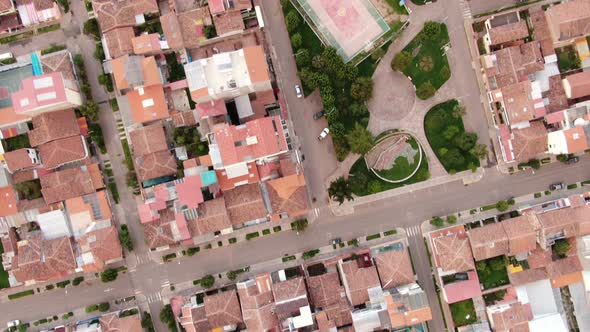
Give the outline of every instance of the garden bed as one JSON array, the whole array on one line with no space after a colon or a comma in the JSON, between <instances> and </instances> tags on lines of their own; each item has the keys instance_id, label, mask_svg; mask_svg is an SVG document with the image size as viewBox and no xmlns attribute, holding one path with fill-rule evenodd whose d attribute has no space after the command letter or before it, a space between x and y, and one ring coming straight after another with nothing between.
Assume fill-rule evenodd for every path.
<instances>
[{"instance_id":1,"label":"garden bed","mask_svg":"<svg viewBox=\"0 0 590 332\"><path fill-rule=\"evenodd\" d=\"M373 158L376 161L376 165L370 165L373 167L373 171L383 178L392 181L399 181L410 177L418 168L421 162L420 153L421 149L418 143L411 135L407 141L396 141L394 142L389 140L382 142L386 144L391 143L392 146L384 147L379 151L374 151L379 155L374 155ZM397 139L404 139L402 136ZM382 165L383 163L387 163L387 165ZM393 162L389 159L393 158ZM374 149L378 147L377 145Z\"/></svg>"},{"instance_id":2,"label":"garden bed","mask_svg":"<svg viewBox=\"0 0 590 332\"><path fill-rule=\"evenodd\" d=\"M558 66L561 73L573 70L581 69L581 63L576 51L573 46L567 46L565 47L556 49L558 60Z\"/></svg>"},{"instance_id":3,"label":"garden bed","mask_svg":"<svg viewBox=\"0 0 590 332\"><path fill-rule=\"evenodd\" d=\"M456 138L466 134L461 116L453 116L453 110L460 105L456 100L451 100L446 102L436 105L426 114L424 121L424 130L429 143L432 149L441 163L448 172L451 173L478 168L480 164L479 158L470 152L471 147L465 144L459 146ZM455 127L455 135L449 136L449 127Z\"/></svg>"},{"instance_id":4,"label":"garden bed","mask_svg":"<svg viewBox=\"0 0 590 332\"><path fill-rule=\"evenodd\" d=\"M475 323L477 320L474 304L472 298L464 301L454 303L449 305L455 325L456 327L468 325Z\"/></svg>"},{"instance_id":5,"label":"garden bed","mask_svg":"<svg viewBox=\"0 0 590 332\"><path fill-rule=\"evenodd\" d=\"M485 289L490 289L509 284L509 280L506 267L507 262L504 256L499 256L482 261L476 262L476 268L479 280Z\"/></svg>"}]
</instances>

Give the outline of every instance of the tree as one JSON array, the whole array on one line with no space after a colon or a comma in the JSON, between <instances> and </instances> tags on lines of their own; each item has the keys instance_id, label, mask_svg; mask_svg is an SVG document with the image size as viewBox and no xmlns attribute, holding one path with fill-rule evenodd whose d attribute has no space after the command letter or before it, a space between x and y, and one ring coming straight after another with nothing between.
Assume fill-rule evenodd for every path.
<instances>
[{"instance_id":1,"label":"tree","mask_svg":"<svg viewBox=\"0 0 590 332\"><path fill-rule=\"evenodd\" d=\"M85 34L90 35L96 39L97 40L101 39L100 38L100 31L98 23L96 18L93 18L88 20L84 23L83 32Z\"/></svg>"},{"instance_id":2,"label":"tree","mask_svg":"<svg viewBox=\"0 0 590 332\"><path fill-rule=\"evenodd\" d=\"M503 212L507 211L510 206L508 202L504 200L502 200L496 203L496 209L501 212Z\"/></svg>"},{"instance_id":3,"label":"tree","mask_svg":"<svg viewBox=\"0 0 590 332\"><path fill-rule=\"evenodd\" d=\"M300 232L304 231L307 227L308 225L308 220L306 219L298 219L291 223L292 230L299 232Z\"/></svg>"},{"instance_id":4,"label":"tree","mask_svg":"<svg viewBox=\"0 0 590 332\"><path fill-rule=\"evenodd\" d=\"M446 222L449 224L455 224L457 221L457 217L454 215L449 215L448 217L447 215Z\"/></svg>"},{"instance_id":5,"label":"tree","mask_svg":"<svg viewBox=\"0 0 590 332\"><path fill-rule=\"evenodd\" d=\"M378 48L371 54L371 58L372 60L377 61L383 57L386 53L386 52L384 49L380 48Z\"/></svg>"},{"instance_id":6,"label":"tree","mask_svg":"<svg viewBox=\"0 0 590 332\"><path fill-rule=\"evenodd\" d=\"M97 43L93 54L94 58L100 62L102 62L104 59L105 61L105 55L102 43Z\"/></svg>"},{"instance_id":7,"label":"tree","mask_svg":"<svg viewBox=\"0 0 590 332\"><path fill-rule=\"evenodd\" d=\"M417 88L416 93L416 94L420 99L425 100L435 95L436 90L435 88L430 81L427 82L422 84Z\"/></svg>"},{"instance_id":8,"label":"tree","mask_svg":"<svg viewBox=\"0 0 590 332\"><path fill-rule=\"evenodd\" d=\"M138 181L135 172L130 171L130 172L127 173L126 178L126 183L129 188L133 188L138 187Z\"/></svg>"},{"instance_id":9,"label":"tree","mask_svg":"<svg viewBox=\"0 0 590 332\"><path fill-rule=\"evenodd\" d=\"M141 321L141 325L143 328L148 330L148 332L155 332L151 316L151 314L146 311L143 312L143 317Z\"/></svg>"},{"instance_id":10,"label":"tree","mask_svg":"<svg viewBox=\"0 0 590 332\"><path fill-rule=\"evenodd\" d=\"M531 159L528 161L528 165L532 168L536 170L540 168L541 166L541 164L539 160L537 159Z\"/></svg>"},{"instance_id":11,"label":"tree","mask_svg":"<svg viewBox=\"0 0 590 332\"><path fill-rule=\"evenodd\" d=\"M488 263L490 269L494 271L501 271L505 269L506 265L506 260L504 256L500 256L489 260Z\"/></svg>"},{"instance_id":12,"label":"tree","mask_svg":"<svg viewBox=\"0 0 590 332\"><path fill-rule=\"evenodd\" d=\"M368 189L371 194L377 193L382 191L382 186L380 181L378 180L372 180L374 181L370 181L368 185Z\"/></svg>"},{"instance_id":13,"label":"tree","mask_svg":"<svg viewBox=\"0 0 590 332\"><path fill-rule=\"evenodd\" d=\"M96 121L98 118L98 113L99 107L97 103L92 100L88 100L85 104L81 105L79 108L80 113L91 121Z\"/></svg>"},{"instance_id":14,"label":"tree","mask_svg":"<svg viewBox=\"0 0 590 332\"><path fill-rule=\"evenodd\" d=\"M296 33L292 35L290 39L293 49L297 50L298 49L302 46L303 42L303 39L300 33Z\"/></svg>"},{"instance_id":15,"label":"tree","mask_svg":"<svg viewBox=\"0 0 590 332\"><path fill-rule=\"evenodd\" d=\"M391 63L391 67L393 70L403 72L404 69L410 65L412 61L412 57L410 53L405 51L402 52L398 53L394 56L394 57Z\"/></svg>"},{"instance_id":16,"label":"tree","mask_svg":"<svg viewBox=\"0 0 590 332\"><path fill-rule=\"evenodd\" d=\"M211 275L206 275L206 276L200 279L200 284L202 287L207 289L212 287L213 286L215 282L215 278Z\"/></svg>"},{"instance_id":17,"label":"tree","mask_svg":"<svg viewBox=\"0 0 590 332\"><path fill-rule=\"evenodd\" d=\"M119 232L119 238L121 245L129 251L133 251L133 244L127 225L123 224Z\"/></svg>"},{"instance_id":18,"label":"tree","mask_svg":"<svg viewBox=\"0 0 590 332\"><path fill-rule=\"evenodd\" d=\"M430 220L430 224L436 227L440 227L443 226L444 222L444 221L441 217L437 216L435 216Z\"/></svg>"},{"instance_id":19,"label":"tree","mask_svg":"<svg viewBox=\"0 0 590 332\"><path fill-rule=\"evenodd\" d=\"M373 136L366 127L364 127L358 123L355 123L354 129L346 135L346 139L349 145L352 152L361 154L365 154L373 147L374 143L374 138Z\"/></svg>"},{"instance_id":20,"label":"tree","mask_svg":"<svg viewBox=\"0 0 590 332\"><path fill-rule=\"evenodd\" d=\"M442 24L435 22L431 21L427 21L424 25L423 31L428 39L432 39L436 37L440 33L442 25Z\"/></svg>"},{"instance_id":21,"label":"tree","mask_svg":"<svg viewBox=\"0 0 590 332\"><path fill-rule=\"evenodd\" d=\"M564 163L569 160L571 156L568 154L561 154L557 155L556 159L561 162Z\"/></svg>"},{"instance_id":22,"label":"tree","mask_svg":"<svg viewBox=\"0 0 590 332\"><path fill-rule=\"evenodd\" d=\"M324 64L324 63L323 59L321 55L314 55L312 59L311 66L316 69L320 69L323 68Z\"/></svg>"},{"instance_id":23,"label":"tree","mask_svg":"<svg viewBox=\"0 0 590 332\"><path fill-rule=\"evenodd\" d=\"M448 66L445 66L441 68L439 74L444 81L448 80L451 76L451 72Z\"/></svg>"},{"instance_id":24,"label":"tree","mask_svg":"<svg viewBox=\"0 0 590 332\"><path fill-rule=\"evenodd\" d=\"M331 133L333 137L344 137L346 130L343 124L339 122L333 121L329 121L329 125L330 133Z\"/></svg>"},{"instance_id":25,"label":"tree","mask_svg":"<svg viewBox=\"0 0 590 332\"><path fill-rule=\"evenodd\" d=\"M478 136L476 133L468 133L464 132L456 136L453 140L457 147L463 151L469 151L474 147L477 142Z\"/></svg>"},{"instance_id":26,"label":"tree","mask_svg":"<svg viewBox=\"0 0 590 332\"><path fill-rule=\"evenodd\" d=\"M427 180L430 178L430 173L428 169L427 168L425 169L419 169L417 173L416 174L416 180L419 182Z\"/></svg>"},{"instance_id":27,"label":"tree","mask_svg":"<svg viewBox=\"0 0 590 332\"><path fill-rule=\"evenodd\" d=\"M118 273L118 272L116 269L110 268L103 271L100 276L101 277L101 281L105 283L110 282L111 282L117 279Z\"/></svg>"},{"instance_id":28,"label":"tree","mask_svg":"<svg viewBox=\"0 0 590 332\"><path fill-rule=\"evenodd\" d=\"M107 302L103 302L98 305L98 310L101 312L107 312L109 310L110 306L111 305Z\"/></svg>"},{"instance_id":29,"label":"tree","mask_svg":"<svg viewBox=\"0 0 590 332\"><path fill-rule=\"evenodd\" d=\"M452 113L451 113L454 118L459 118L463 117L466 113L466 107L460 104L458 104L453 107Z\"/></svg>"},{"instance_id":30,"label":"tree","mask_svg":"<svg viewBox=\"0 0 590 332\"><path fill-rule=\"evenodd\" d=\"M458 166L462 165L465 161L464 157L463 156L459 150L455 148L451 148L453 149L449 149L447 153L443 156L441 156L441 159L442 163L447 165L448 166Z\"/></svg>"},{"instance_id":31,"label":"tree","mask_svg":"<svg viewBox=\"0 0 590 332\"><path fill-rule=\"evenodd\" d=\"M483 159L487 157L488 153L488 149L487 145L483 144L476 144L470 151L471 154L475 156L479 159Z\"/></svg>"},{"instance_id":32,"label":"tree","mask_svg":"<svg viewBox=\"0 0 590 332\"><path fill-rule=\"evenodd\" d=\"M308 50L306 49L301 49L297 52L296 59L296 63L298 67L306 67L310 64L311 60L310 54Z\"/></svg>"},{"instance_id":33,"label":"tree","mask_svg":"<svg viewBox=\"0 0 590 332\"><path fill-rule=\"evenodd\" d=\"M103 85L108 92L112 92L114 88L113 85L112 79L110 74L104 73L98 76L98 78L99 84Z\"/></svg>"},{"instance_id":34,"label":"tree","mask_svg":"<svg viewBox=\"0 0 590 332\"><path fill-rule=\"evenodd\" d=\"M457 126L451 125L452 126L448 126L443 132L442 135L445 139L450 140L457 134L461 131L460 130Z\"/></svg>"},{"instance_id":35,"label":"tree","mask_svg":"<svg viewBox=\"0 0 590 332\"><path fill-rule=\"evenodd\" d=\"M331 183L328 189L328 193L330 198L336 200L341 206L345 200L349 201L353 200L352 192L349 184L347 180L343 177L339 177L339 178L332 182Z\"/></svg>"},{"instance_id":36,"label":"tree","mask_svg":"<svg viewBox=\"0 0 590 332\"><path fill-rule=\"evenodd\" d=\"M292 9L285 17L285 22L288 32L291 33L296 30L300 23L300 18L298 13L293 10Z\"/></svg>"},{"instance_id":37,"label":"tree","mask_svg":"<svg viewBox=\"0 0 590 332\"><path fill-rule=\"evenodd\" d=\"M476 270L479 271L486 271L488 267L487 264L488 263L484 260L476 262Z\"/></svg>"},{"instance_id":38,"label":"tree","mask_svg":"<svg viewBox=\"0 0 590 332\"><path fill-rule=\"evenodd\" d=\"M358 77L354 82L351 87L351 97L360 102L364 102L370 99L372 95L373 89L373 82L371 78L367 77Z\"/></svg>"},{"instance_id":39,"label":"tree","mask_svg":"<svg viewBox=\"0 0 590 332\"><path fill-rule=\"evenodd\" d=\"M349 183L353 191L362 190L368 186L369 181L368 176L364 173L360 172L356 174L350 174L349 179Z\"/></svg>"},{"instance_id":40,"label":"tree","mask_svg":"<svg viewBox=\"0 0 590 332\"><path fill-rule=\"evenodd\" d=\"M233 281L237 278L238 274L234 271L233 270L228 272L227 273L227 278L232 281Z\"/></svg>"},{"instance_id":41,"label":"tree","mask_svg":"<svg viewBox=\"0 0 590 332\"><path fill-rule=\"evenodd\" d=\"M104 139L100 125L96 123L90 123L88 127L89 129L89 135L92 142L94 142L102 154L106 154L107 152L106 145L105 147Z\"/></svg>"},{"instance_id":42,"label":"tree","mask_svg":"<svg viewBox=\"0 0 590 332\"><path fill-rule=\"evenodd\" d=\"M560 239L556 240L553 246L553 249L556 254L560 256L565 256L570 249L571 245L567 239Z\"/></svg>"},{"instance_id":43,"label":"tree","mask_svg":"<svg viewBox=\"0 0 590 332\"><path fill-rule=\"evenodd\" d=\"M364 104L354 103L349 106L348 110L350 111L351 115L357 118L360 118L369 117L369 112L367 106Z\"/></svg>"},{"instance_id":44,"label":"tree","mask_svg":"<svg viewBox=\"0 0 590 332\"><path fill-rule=\"evenodd\" d=\"M203 27L203 32L205 35L208 40L217 36L216 30L214 25L207 25Z\"/></svg>"},{"instance_id":45,"label":"tree","mask_svg":"<svg viewBox=\"0 0 590 332\"><path fill-rule=\"evenodd\" d=\"M170 304L167 304L161 309L160 314L160 319L163 323L167 324L168 328L173 332L177 331L177 329L174 315Z\"/></svg>"}]
</instances>

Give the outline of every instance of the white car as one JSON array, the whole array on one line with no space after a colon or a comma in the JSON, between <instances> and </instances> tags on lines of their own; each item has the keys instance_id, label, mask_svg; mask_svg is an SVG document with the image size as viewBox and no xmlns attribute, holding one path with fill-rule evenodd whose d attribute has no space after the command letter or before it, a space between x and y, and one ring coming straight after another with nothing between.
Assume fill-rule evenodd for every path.
<instances>
[{"instance_id":1,"label":"white car","mask_svg":"<svg viewBox=\"0 0 590 332\"><path fill-rule=\"evenodd\" d=\"M318 137L318 140L322 140L326 138L328 135L330 131L328 127L324 128Z\"/></svg>"},{"instance_id":2,"label":"white car","mask_svg":"<svg viewBox=\"0 0 590 332\"><path fill-rule=\"evenodd\" d=\"M303 96L303 95L300 85L296 84L295 86L295 90L297 98L302 98Z\"/></svg>"},{"instance_id":3,"label":"white car","mask_svg":"<svg viewBox=\"0 0 590 332\"><path fill-rule=\"evenodd\" d=\"M20 320L15 320L8 322L7 325L8 328L14 327L18 327L20 324Z\"/></svg>"}]
</instances>

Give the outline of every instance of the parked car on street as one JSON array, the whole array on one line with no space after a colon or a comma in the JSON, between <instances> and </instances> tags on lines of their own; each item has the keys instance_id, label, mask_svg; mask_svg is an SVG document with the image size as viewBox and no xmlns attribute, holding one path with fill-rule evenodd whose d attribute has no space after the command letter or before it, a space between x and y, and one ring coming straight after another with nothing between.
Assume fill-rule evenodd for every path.
<instances>
[{"instance_id":1,"label":"parked car on street","mask_svg":"<svg viewBox=\"0 0 590 332\"><path fill-rule=\"evenodd\" d=\"M314 113L313 118L314 120L318 120L326 115L326 114L325 110L321 110L321 111Z\"/></svg>"},{"instance_id":2,"label":"parked car on street","mask_svg":"<svg viewBox=\"0 0 590 332\"><path fill-rule=\"evenodd\" d=\"M12 320L14 321L10 321L7 323L7 327L9 328L14 327L18 327L20 324L20 320Z\"/></svg>"},{"instance_id":3,"label":"parked car on street","mask_svg":"<svg viewBox=\"0 0 590 332\"><path fill-rule=\"evenodd\" d=\"M568 159L565 162L565 164L569 165L574 164L578 162L579 162L579 157L572 157Z\"/></svg>"},{"instance_id":4,"label":"parked car on street","mask_svg":"<svg viewBox=\"0 0 590 332\"><path fill-rule=\"evenodd\" d=\"M302 98L303 96L303 95L300 85L296 84L295 86L295 90L297 98Z\"/></svg>"},{"instance_id":5,"label":"parked car on street","mask_svg":"<svg viewBox=\"0 0 590 332\"><path fill-rule=\"evenodd\" d=\"M324 128L318 137L318 140L322 140L326 138L328 136L329 132L329 128L325 127L327 128Z\"/></svg>"},{"instance_id":6,"label":"parked car on street","mask_svg":"<svg viewBox=\"0 0 590 332\"><path fill-rule=\"evenodd\" d=\"M342 239L338 237L339 238L335 238L331 240L331 244L333 245L337 245L341 243L342 243Z\"/></svg>"},{"instance_id":7,"label":"parked car on street","mask_svg":"<svg viewBox=\"0 0 590 332\"><path fill-rule=\"evenodd\" d=\"M564 190L566 187L565 183L561 182L560 183L556 183L552 184L549 186L550 190L554 191L559 190Z\"/></svg>"}]
</instances>

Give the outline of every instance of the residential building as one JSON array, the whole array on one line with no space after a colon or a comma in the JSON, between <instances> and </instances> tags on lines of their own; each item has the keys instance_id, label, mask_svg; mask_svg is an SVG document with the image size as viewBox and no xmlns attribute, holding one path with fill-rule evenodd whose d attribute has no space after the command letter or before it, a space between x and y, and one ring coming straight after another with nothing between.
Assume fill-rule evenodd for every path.
<instances>
[{"instance_id":1,"label":"residential building","mask_svg":"<svg viewBox=\"0 0 590 332\"><path fill-rule=\"evenodd\" d=\"M151 56L149 57L130 55L124 55L110 61L110 68L113 75L115 85L118 90L126 92L143 87L148 87L156 85L160 85L164 83L162 72L155 57Z\"/></svg>"},{"instance_id":2,"label":"residential building","mask_svg":"<svg viewBox=\"0 0 590 332\"><path fill-rule=\"evenodd\" d=\"M229 331L236 330L237 326L243 323L241 310L236 291L232 290L218 293L210 296L205 296L204 300L205 314L209 324L212 329L222 329L225 331Z\"/></svg>"},{"instance_id":3,"label":"residential building","mask_svg":"<svg viewBox=\"0 0 590 332\"><path fill-rule=\"evenodd\" d=\"M189 63L184 66L192 99L197 103L221 99L231 99L251 93L271 90L270 78L266 58L262 46L251 46L235 51L215 54L211 57L203 59L199 59Z\"/></svg>"},{"instance_id":4,"label":"residential building","mask_svg":"<svg viewBox=\"0 0 590 332\"><path fill-rule=\"evenodd\" d=\"M16 12L16 8L12 0L3 0L1 1L0 2L0 16L4 16L10 14L12 14Z\"/></svg>"},{"instance_id":5,"label":"residential building","mask_svg":"<svg viewBox=\"0 0 590 332\"><path fill-rule=\"evenodd\" d=\"M17 114L32 116L45 112L60 110L79 107L82 103L80 92L76 82L64 79L63 75L59 72L56 72L28 78L22 80L20 90L11 94L12 103L14 110Z\"/></svg>"},{"instance_id":6,"label":"residential building","mask_svg":"<svg viewBox=\"0 0 590 332\"><path fill-rule=\"evenodd\" d=\"M566 76L563 80L563 84L564 88L567 98L573 100L585 97L590 95L590 72L586 71L581 72Z\"/></svg>"},{"instance_id":7,"label":"residential building","mask_svg":"<svg viewBox=\"0 0 590 332\"><path fill-rule=\"evenodd\" d=\"M526 20L521 19L517 12L508 13L490 17L484 23L486 29L486 33L484 37L484 44L488 52L494 47L497 47L524 39L528 37L529 33Z\"/></svg>"},{"instance_id":8,"label":"residential building","mask_svg":"<svg viewBox=\"0 0 590 332\"><path fill-rule=\"evenodd\" d=\"M236 284L239 297L244 322L248 330L265 332L276 331L280 331L280 323L277 316L274 311L274 299L272 291L272 282L270 274L263 274Z\"/></svg>"},{"instance_id":9,"label":"residential building","mask_svg":"<svg viewBox=\"0 0 590 332\"><path fill-rule=\"evenodd\" d=\"M164 129L161 124L156 123L149 126L136 129L130 132L130 141L133 149L135 169L139 182L142 183L146 181L168 176L172 176L176 174L177 170L176 160L172 154L168 149Z\"/></svg>"},{"instance_id":10,"label":"residential building","mask_svg":"<svg viewBox=\"0 0 590 332\"><path fill-rule=\"evenodd\" d=\"M355 307L362 305L369 301L370 291L372 289L381 289L381 285L379 279L375 266L369 254L366 253L359 256L355 259L347 260L349 261L340 260L338 264L341 279L348 299L351 305Z\"/></svg>"},{"instance_id":11,"label":"residential building","mask_svg":"<svg viewBox=\"0 0 590 332\"><path fill-rule=\"evenodd\" d=\"M61 18L61 12L56 2L49 0L18 0L16 1L19 19L25 27L51 21L57 20Z\"/></svg>"},{"instance_id":12,"label":"residential building","mask_svg":"<svg viewBox=\"0 0 590 332\"><path fill-rule=\"evenodd\" d=\"M169 48L167 41L160 40L160 35L157 33L146 33L139 36L132 38L133 53L139 55L144 55L157 54Z\"/></svg>"},{"instance_id":13,"label":"residential building","mask_svg":"<svg viewBox=\"0 0 590 332\"><path fill-rule=\"evenodd\" d=\"M141 332L145 330L142 327L141 321L141 317L139 314L127 315L123 317L117 312L109 313L101 316L99 320L100 328L102 332Z\"/></svg>"},{"instance_id":14,"label":"residential building","mask_svg":"<svg viewBox=\"0 0 590 332\"><path fill-rule=\"evenodd\" d=\"M462 225L452 227L430 233L430 239L433 252L433 258L438 269L438 274L442 276L462 272L466 272L475 269L472 252L467 233Z\"/></svg>"},{"instance_id":15,"label":"residential building","mask_svg":"<svg viewBox=\"0 0 590 332\"><path fill-rule=\"evenodd\" d=\"M339 327L352 324L351 308L346 296L344 288L340 281L339 274L335 267L329 267L326 269L325 265L320 263L324 270L322 274L311 274L312 268L316 268L318 265L308 267L308 272L309 276L306 279L311 303L314 307L316 320L319 324L322 318L325 323L334 327ZM322 313L325 315L323 318Z\"/></svg>"},{"instance_id":16,"label":"residential building","mask_svg":"<svg viewBox=\"0 0 590 332\"><path fill-rule=\"evenodd\" d=\"M549 24L549 28L553 42L556 47L563 46L571 43L577 38L590 35L590 3L584 0L572 0L549 7L545 13Z\"/></svg>"},{"instance_id":17,"label":"residential building","mask_svg":"<svg viewBox=\"0 0 590 332\"><path fill-rule=\"evenodd\" d=\"M306 287L304 278L300 276L294 277L287 279L285 271L281 270L272 274L273 283L272 286L272 291L275 302L275 312L284 330L295 331L302 328L313 325L313 318L307 295Z\"/></svg>"},{"instance_id":18,"label":"residential building","mask_svg":"<svg viewBox=\"0 0 590 332\"><path fill-rule=\"evenodd\" d=\"M66 169L42 175L39 177L42 187L41 191L46 204L51 204L84 195L92 193L105 187L98 164L89 164L78 167Z\"/></svg>"},{"instance_id":19,"label":"residential building","mask_svg":"<svg viewBox=\"0 0 590 332\"><path fill-rule=\"evenodd\" d=\"M172 11L160 17L161 26L168 45L173 50L189 49L197 47L203 42L207 40L204 30L204 26L209 26L213 24L209 11L208 6L196 8L192 8L186 11Z\"/></svg>"}]
</instances>

